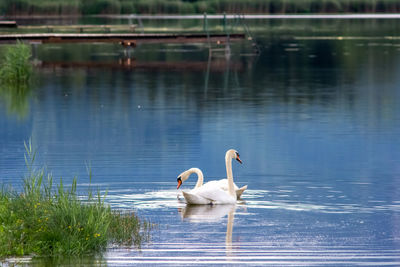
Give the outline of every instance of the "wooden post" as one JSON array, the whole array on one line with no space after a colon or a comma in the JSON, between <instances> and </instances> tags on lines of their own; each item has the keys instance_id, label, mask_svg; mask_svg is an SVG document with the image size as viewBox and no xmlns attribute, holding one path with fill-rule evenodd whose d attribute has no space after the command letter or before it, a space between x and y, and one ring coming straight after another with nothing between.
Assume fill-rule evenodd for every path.
<instances>
[{"instance_id":1,"label":"wooden post","mask_svg":"<svg viewBox=\"0 0 400 267\"><path fill-rule=\"evenodd\" d=\"M17 21L0 21L0 27L11 28L17 28L18 26L16 22Z\"/></svg>"},{"instance_id":2,"label":"wooden post","mask_svg":"<svg viewBox=\"0 0 400 267\"><path fill-rule=\"evenodd\" d=\"M209 33L208 26L207 15L208 14L204 13L204 28L206 32L207 36L208 43L209 47L209 53L212 53L211 48L210 34Z\"/></svg>"},{"instance_id":3,"label":"wooden post","mask_svg":"<svg viewBox=\"0 0 400 267\"><path fill-rule=\"evenodd\" d=\"M207 15L208 14L204 13L203 26L203 31L207 32L208 31L207 22Z\"/></svg>"},{"instance_id":4,"label":"wooden post","mask_svg":"<svg viewBox=\"0 0 400 267\"><path fill-rule=\"evenodd\" d=\"M226 19L226 14L224 11L223 18L223 27L225 34L227 32L226 23L227 22Z\"/></svg>"}]
</instances>

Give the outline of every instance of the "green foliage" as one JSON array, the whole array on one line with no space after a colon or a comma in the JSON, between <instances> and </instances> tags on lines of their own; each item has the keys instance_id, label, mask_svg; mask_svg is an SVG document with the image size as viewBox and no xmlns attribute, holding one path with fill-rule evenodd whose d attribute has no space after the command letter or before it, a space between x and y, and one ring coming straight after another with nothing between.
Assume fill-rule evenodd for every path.
<instances>
[{"instance_id":1,"label":"green foliage","mask_svg":"<svg viewBox=\"0 0 400 267\"><path fill-rule=\"evenodd\" d=\"M104 203L105 196L95 195L90 191L85 201L78 196L76 179L74 179L71 187L67 190L61 181L57 187L53 189L52 176L41 169L37 170L33 167L36 154L32 149L30 141L26 146L26 163L28 167L28 174L24 181L23 192L18 193L8 188L3 188L0 193L0 258L9 256L36 255L52 256L93 254L104 250L108 244L133 245L140 246L141 242L148 237L149 224L145 222L140 222L138 217L132 213L125 214L114 210Z\"/></svg>"},{"instance_id":2,"label":"green foliage","mask_svg":"<svg viewBox=\"0 0 400 267\"><path fill-rule=\"evenodd\" d=\"M28 97L30 94L31 88L30 84L33 71L32 66L29 60L31 56L31 48L27 45L19 42L15 45L7 46L2 55L2 59L0 65L0 100L4 101L9 112L17 115L22 119L28 112L29 104Z\"/></svg>"},{"instance_id":3,"label":"green foliage","mask_svg":"<svg viewBox=\"0 0 400 267\"><path fill-rule=\"evenodd\" d=\"M71 0L67 1L59 0L14 0L0 0L1 11L7 14L22 15L32 15L36 14L51 15L60 15L75 14L79 13L79 5L82 0Z\"/></svg>"},{"instance_id":4,"label":"green foliage","mask_svg":"<svg viewBox=\"0 0 400 267\"><path fill-rule=\"evenodd\" d=\"M395 0L250 0L146 0L72 0L68 1L58 0L0 0L0 12L10 15L20 14L25 15L41 14L46 15L81 14L127 14L131 13L146 14L188 14L208 12L209 13L269 13L273 14L278 13L314 13L373 12L400 12L400 2Z\"/></svg>"},{"instance_id":5,"label":"green foliage","mask_svg":"<svg viewBox=\"0 0 400 267\"><path fill-rule=\"evenodd\" d=\"M20 42L15 45L9 46L4 54L0 68L0 79L3 85L28 85L32 72L32 67L29 61L31 54L31 50L29 46Z\"/></svg>"},{"instance_id":6,"label":"green foliage","mask_svg":"<svg viewBox=\"0 0 400 267\"><path fill-rule=\"evenodd\" d=\"M86 0L81 2L81 10L82 14L99 14L110 13L108 14L116 13L120 13L121 5L119 0Z\"/></svg>"}]
</instances>

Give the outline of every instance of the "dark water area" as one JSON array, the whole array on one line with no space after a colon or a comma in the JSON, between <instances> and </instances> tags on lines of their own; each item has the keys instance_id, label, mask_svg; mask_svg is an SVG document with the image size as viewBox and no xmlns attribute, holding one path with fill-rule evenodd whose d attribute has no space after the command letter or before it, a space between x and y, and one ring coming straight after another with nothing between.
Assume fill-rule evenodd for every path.
<instances>
[{"instance_id":1,"label":"dark water area","mask_svg":"<svg viewBox=\"0 0 400 267\"><path fill-rule=\"evenodd\" d=\"M400 41L398 20L275 21L253 22L254 34L263 52L256 57L248 40L232 44L230 58L218 51L210 58L206 44L181 45L169 44L140 45L130 52L119 46L110 44L70 45L47 44L33 46L35 62L35 84L29 92L15 96L3 93L0 97L0 182L19 188L25 171L24 142L31 138L38 151L37 166L44 166L67 184L77 175L79 190L85 191L89 183L87 164L93 172L91 184L108 193L107 201L114 208L134 210L141 216L158 225L153 231L151 241L138 250L133 248L110 248L101 260L96 259L89 263L122 266L135 264L262 265L308 266L317 265L400 265ZM177 199L176 176L186 169L196 166L204 171L205 181L225 178L224 152L232 147L239 151L243 165L233 163L234 182L239 186L249 185L237 205L187 207L182 198ZM197 180L194 175L182 186L183 190L190 190ZM67 260L64 265L75 265Z\"/></svg>"}]
</instances>

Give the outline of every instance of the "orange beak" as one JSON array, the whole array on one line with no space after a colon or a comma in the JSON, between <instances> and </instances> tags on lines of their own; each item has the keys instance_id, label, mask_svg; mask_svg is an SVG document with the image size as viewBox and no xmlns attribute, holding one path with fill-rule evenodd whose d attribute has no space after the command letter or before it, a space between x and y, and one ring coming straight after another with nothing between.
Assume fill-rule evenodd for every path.
<instances>
[{"instance_id":1,"label":"orange beak","mask_svg":"<svg viewBox=\"0 0 400 267\"><path fill-rule=\"evenodd\" d=\"M182 184L182 181L179 177L177 181L178 182L177 189L179 189Z\"/></svg>"},{"instance_id":2,"label":"orange beak","mask_svg":"<svg viewBox=\"0 0 400 267\"><path fill-rule=\"evenodd\" d=\"M240 158L239 157L238 155L236 158L236 159L238 162L242 164L242 162Z\"/></svg>"}]
</instances>

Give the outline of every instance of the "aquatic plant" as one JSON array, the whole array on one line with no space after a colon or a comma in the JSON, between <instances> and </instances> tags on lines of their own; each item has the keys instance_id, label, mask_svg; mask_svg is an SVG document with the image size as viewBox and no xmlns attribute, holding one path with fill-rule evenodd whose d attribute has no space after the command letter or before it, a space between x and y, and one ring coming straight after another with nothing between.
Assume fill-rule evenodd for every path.
<instances>
[{"instance_id":1,"label":"aquatic plant","mask_svg":"<svg viewBox=\"0 0 400 267\"><path fill-rule=\"evenodd\" d=\"M38 169L34 168L34 162L36 153L32 148L31 142L25 145L27 151L25 156L28 172L25 178L22 192L17 192L8 187L3 187L0 193L0 257L30 255L52 256L69 255L91 255L102 251L111 244L140 246L142 241L146 240L149 236L150 223L140 219L133 213L124 213L112 209L104 201L106 197L99 194L93 194L90 189L85 199L77 195L77 181L74 177L71 188L66 188L61 181L54 189L52 175L47 173L44 168Z\"/></svg>"},{"instance_id":2,"label":"aquatic plant","mask_svg":"<svg viewBox=\"0 0 400 267\"><path fill-rule=\"evenodd\" d=\"M4 101L7 107L9 113L16 114L21 118L25 117L28 112L29 106L28 96L30 95L31 89L32 66L30 62L31 50L29 46L20 42L16 43L18 44L6 47L2 52L2 59L0 65L0 99Z\"/></svg>"},{"instance_id":3,"label":"aquatic plant","mask_svg":"<svg viewBox=\"0 0 400 267\"><path fill-rule=\"evenodd\" d=\"M17 42L17 44L9 46L6 50L3 56L0 67L0 79L3 85L22 86L28 84L32 74L32 66L29 60L31 56L31 50L29 46L21 42Z\"/></svg>"}]
</instances>

